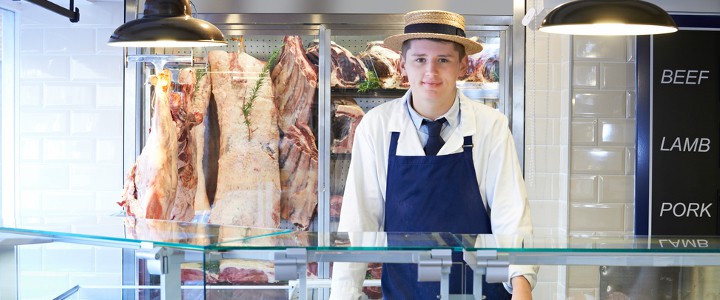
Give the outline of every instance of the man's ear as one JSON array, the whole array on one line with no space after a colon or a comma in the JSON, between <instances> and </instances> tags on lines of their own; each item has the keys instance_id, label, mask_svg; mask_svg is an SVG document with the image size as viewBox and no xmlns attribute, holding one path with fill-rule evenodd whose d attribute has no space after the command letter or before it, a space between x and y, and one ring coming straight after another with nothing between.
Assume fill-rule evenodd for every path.
<instances>
[{"instance_id":1,"label":"man's ear","mask_svg":"<svg viewBox=\"0 0 720 300\"><path fill-rule=\"evenodd\" d=\"M399 66L401 74L401 76L407 76L407 73L405 67L405 60L404 56L401 55L400 57Z\"/></svg>"},{"instance_id":2,"label":"man's ear","mask_svg":"<svg viewBox=\"0 0 720 300\"><path fill-rule=\"evenodd\" d=\"M461 59L460 64L461 62L461 67L459 71L458 77L462 77L463 76L467 73L468 63L469 58L468 55L466 55Z\"/></svg>"}]
</instances>

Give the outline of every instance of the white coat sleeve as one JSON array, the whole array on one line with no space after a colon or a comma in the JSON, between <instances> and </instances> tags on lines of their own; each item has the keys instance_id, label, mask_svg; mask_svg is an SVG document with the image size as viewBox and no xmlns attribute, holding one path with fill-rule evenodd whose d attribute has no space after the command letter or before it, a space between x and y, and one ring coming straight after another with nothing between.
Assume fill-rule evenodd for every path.
<instances>
[{"instance_id":1,"label":"white coat sleeve","mask_svg":"<svg viewBox=\"0 0 720 300\"><path fill-rule=\"evenodd\" d=\"M384 161L381 153L377 153L375 146L382 141L383 136L374 136L372 128L372 114L368 113L363 119L356 130L354 140L351 160L346 183L338 228L338 232L383 232L384 206L384 199L380 182L385 182L378 174L385 171L377 161ZM353 263L335 262L333 268L330 300L338 300L359 299L362 295L362 288L367 268L367 263Z\"/></svg>"},{"instance_id":2,"label":"white coat sleeve","mask_svg":"<svg viewBox=\"0 0 720 300\"><path fill-rule=\"evenodd\" d=\"M513 139L509 129L507 119L503 116L494 126L491 140L492 144L487 162L487 172L484 177L487 181L486 192L490 209L491 222L494 235L513 236L520 238L532 235L532 224L526 190ZM511 265L509 269L509 276L505 286L508 291L512 293L511 278L518 276L524 276L533 288L536 282L537 266ZM518 245L503 245L509 239L497 239L498 246L510 247Z\"/></svg>"}]
</instances>

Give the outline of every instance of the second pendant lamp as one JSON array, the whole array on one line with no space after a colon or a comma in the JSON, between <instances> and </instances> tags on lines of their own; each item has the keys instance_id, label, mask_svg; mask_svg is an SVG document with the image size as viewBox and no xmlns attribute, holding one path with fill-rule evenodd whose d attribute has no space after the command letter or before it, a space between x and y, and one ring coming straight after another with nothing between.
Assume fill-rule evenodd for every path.
<instances>
[{"instance_id":1,"label":"second pendant lamp","mask_svg":"<svg viewBox=\"0 0 720 300\"><path fill-rule=\"evenodd\" d=\"M668 13L658 6L648 2L637 0L577 0L560 5L553 9L543 20L539 30L543 32L579 35L644 35L669 33L677 31L677 27Z\"/></svg>"}]
</instances>

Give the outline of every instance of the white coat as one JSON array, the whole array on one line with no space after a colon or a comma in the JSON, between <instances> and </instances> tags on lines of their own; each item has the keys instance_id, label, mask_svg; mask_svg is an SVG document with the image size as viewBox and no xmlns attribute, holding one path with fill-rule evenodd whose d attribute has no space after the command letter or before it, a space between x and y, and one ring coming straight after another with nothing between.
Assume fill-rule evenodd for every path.
<instances>
[{"instance_id":1,"label":"white coat","mask_svg":"<svg viewBox=\"0 0 720 300\"><path fill-rule=\"evenodd\" d=\"M464 136L472 136L473 146L473 161L480 192L490 217L494 235L531 235L532 227L525 187L515 148L506 117L491 107L469 99L459 92L456 101L460 101L460 122L437 155L444 155L462 152ZM391 132L399 132L397 156L424 156L423 147L407 110L410 90L403 97L380 105L369 111L363 118L356 130L338 230L340 232L384 232L384 215L389 149ZM358 299L368 264L362 263L334 263L331 299ZM509 279L523 274L534 287L536 270L532 267L511 266Z\"/></svg>"}]
</instances>

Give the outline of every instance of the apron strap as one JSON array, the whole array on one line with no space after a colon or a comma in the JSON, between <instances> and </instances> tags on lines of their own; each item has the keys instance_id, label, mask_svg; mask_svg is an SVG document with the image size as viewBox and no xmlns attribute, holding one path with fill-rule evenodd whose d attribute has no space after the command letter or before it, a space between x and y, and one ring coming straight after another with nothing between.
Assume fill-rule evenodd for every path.
<instances>
[{"instance_id":1,"label":"apron strap","mask_svg":"<svg viewBox=\"0 0 720 300\"><path fill-rule=\"evenodd\" d=\"M396 151L400 132L391 132L391 140L389 150L389 156L391 157L395 157L396 155Z\"/></svg>"}]
</instances>

